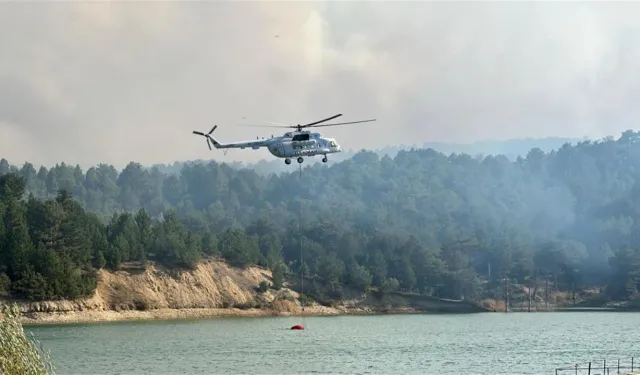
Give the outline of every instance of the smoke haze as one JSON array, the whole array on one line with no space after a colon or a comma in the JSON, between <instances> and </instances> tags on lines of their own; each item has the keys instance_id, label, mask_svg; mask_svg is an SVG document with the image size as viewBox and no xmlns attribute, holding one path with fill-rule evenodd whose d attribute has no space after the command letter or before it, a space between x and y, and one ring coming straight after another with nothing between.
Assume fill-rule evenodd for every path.
<instances>
[{"instance_id":1,"label":"smoke haze","mask_svg":"<svg viewBox=\"0 0 640 375\"><path fill-rule=\"evenodd\" d=\"M520 2L324 2L130 2L4 3L0 5L0 155L16 165L28 161L49 166L61 161L84 166L105 162L121 167L133 159L144 164L203 158L252 161L270 157L266 150L231 151L227 156L208 150L204 139L191 134L192 130L208 131L214 124L220 125L215 135L225 142L279 134L283 129L239 127L242 123L264 124L264 120L290 124L305 123L343 112L342 121L377 118L375 123L321 129L322 133L336 137L344 148L371 148L403 143L454 142L548 136L603 137L634 127L640 118L638 100L640 55L640 3Z\"/></svg>"}]
</instances>

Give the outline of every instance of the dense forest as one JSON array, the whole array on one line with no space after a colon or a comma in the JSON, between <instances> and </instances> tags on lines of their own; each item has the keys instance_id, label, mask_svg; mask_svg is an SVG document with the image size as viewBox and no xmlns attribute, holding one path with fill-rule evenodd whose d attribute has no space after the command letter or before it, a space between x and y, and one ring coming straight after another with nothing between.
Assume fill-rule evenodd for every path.
<instances>
[{"instance_id":1,"label":"dense forest","mask_svg":"<svg viewBox=\"0 0 640 375\"><path fill-rule=\"evenodd\" d=\"M428 148L399 151L393 158L362 150L346 161L306 166L300 179L297 166L286 173L263 176L252 169L240 169L217 163L184 163L178 173L167 173L132 162L120 172L105 163L86 170L62 163L50 169L31 165L13 166L3 159L0 167L0 294L37 299L73 298L93 292L98 268L117 269L125 262L154 260L171 267L192 268L202 257L221 257L238 266L257 264L273 269L275 288L289 275L301 272L312 281L311 286L340 297L341 288L402 290L455 299L491 298L505 277L514 283L527 284L549 279L557 289L568 290L590 286L603 287L603 296L610 300L635 299L640 285L640 132L627 131L619 138L566 144L550 153L535 148L513 162L502 155L476 157L465 154L444 154Z\"/></svg>"}]
</instances>

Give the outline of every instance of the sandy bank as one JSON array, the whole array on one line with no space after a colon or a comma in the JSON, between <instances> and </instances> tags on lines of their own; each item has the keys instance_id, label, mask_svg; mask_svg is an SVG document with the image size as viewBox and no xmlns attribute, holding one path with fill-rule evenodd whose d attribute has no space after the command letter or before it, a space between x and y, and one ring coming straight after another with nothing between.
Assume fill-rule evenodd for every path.
<instances>
[{"instance_id":1,"label":"sandy bank","mask_svg":"<svg viewBox=\"0 0 640 375\"><path fill-rule=\"evenodd\" d=\"M411 308L400 308L382 311L364 308L344 309L319 306L306 307L304 313L300 311L278 311L266 309L209 308L177 309L160 309L148 311L78 311L43 313L25 313L21 318L21 323L26 325L35 324L67 324L113 322L121 322L141 320L169 320L235 317L306 316L372 315L387 314L417 314L425 312Z\"/></svg>"},{"instance_id":2,"label":"sandy bank","mask_svg":"<svg viewBox=\"0 0 640 375\"><path fill-rule=\"evenodd\" d=\"M20 320L24 324L49 324L82 323L113 322L143 320L198 319L220 317L252 317L275 316L289 316L302 315L302 312L279 312L274 310L262 309L211 308L193 308L189 309L159 309L147 311L138 311L134 310L126 311L78 311L43 313L25 313ZM345 313L336 309L326 308L306 308L304 315L309 316L337 315Z\"/></svg>"}]
</instances>

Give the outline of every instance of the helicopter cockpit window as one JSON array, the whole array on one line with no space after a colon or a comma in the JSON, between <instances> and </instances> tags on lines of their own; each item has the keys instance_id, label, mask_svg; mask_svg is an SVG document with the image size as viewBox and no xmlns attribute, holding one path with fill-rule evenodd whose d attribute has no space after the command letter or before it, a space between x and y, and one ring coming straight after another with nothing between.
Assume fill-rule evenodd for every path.
<instances>
[{"instance_id":1,"label":"helicopter cockpit window","mask_svg":"<svg viewBox=\"0 0 640 375\"><path fill-rule=\"evenodd\" d=\"M331 141L330 143L330 147L336 147L336 145L335 141Z\"/></svg>"},{"instance_id":2,"label":"helicopter cockpit window","mask_svg":"<svg viewBox=\"0 0 640 375\"><path fill-rule=\"evenodd\" d=\"M292 141L308 141L309 139L309 134L296 134L292 139Z\"/></svg>"}]
</instances>

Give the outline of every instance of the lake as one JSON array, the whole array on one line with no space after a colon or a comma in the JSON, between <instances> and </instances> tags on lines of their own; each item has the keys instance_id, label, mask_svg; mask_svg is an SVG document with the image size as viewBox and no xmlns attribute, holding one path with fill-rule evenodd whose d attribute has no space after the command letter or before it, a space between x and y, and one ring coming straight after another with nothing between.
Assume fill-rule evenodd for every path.
<instances>
[{"instance_id":1,"label":"lake","mask_svg":"<svg viewBox=\"0 0 640 375\"><path fill-rule=\"evenodd\" d=\"M619 358L626 360L635 355L640 363L640 343L637 339L638 314L613 312L559 312L553 313L487 313L463 315L397 315L318 317L225 318L183 321L158 321L65 325L25 326L25 331L32 331L51 352L58 375L175 374L475 374L553 374L556 367L605 358L611 362ZM289 326L300 323L305 324L305 331L290 331Z\"/></svg>"}]
</instances>

